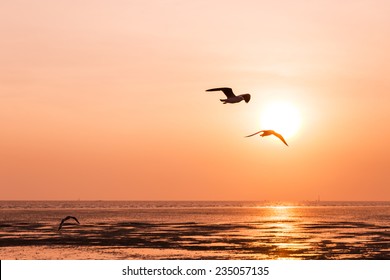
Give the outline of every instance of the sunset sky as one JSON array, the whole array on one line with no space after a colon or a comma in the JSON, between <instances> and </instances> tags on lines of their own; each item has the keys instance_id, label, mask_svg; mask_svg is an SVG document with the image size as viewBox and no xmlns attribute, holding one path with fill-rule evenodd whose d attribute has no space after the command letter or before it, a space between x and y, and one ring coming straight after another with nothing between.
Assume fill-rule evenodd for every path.
<instances>
[{"instance_id":1,"label":"sunset sky","mask_svg":"<svg viewBox=\"0 0 390 280\"><path fill-rule=\"evenodd\" d=\"M322 200L390 200L390 2L385 0L251 1L202 0L198 1L88 0L80 1L2 0L0 7L0 200L13 199L230 200L315 200L319 195ZM262 129L274 129L262 127L262 114L275 102L288 104L299 113L300 123L297 132L287 139L288 147L275 137L243 137ZM209 87L231 87L237 93L251 93L250 103L223 104L218 100L225 96L218 92L205 92Z\"/></svg>"}]
</instances>

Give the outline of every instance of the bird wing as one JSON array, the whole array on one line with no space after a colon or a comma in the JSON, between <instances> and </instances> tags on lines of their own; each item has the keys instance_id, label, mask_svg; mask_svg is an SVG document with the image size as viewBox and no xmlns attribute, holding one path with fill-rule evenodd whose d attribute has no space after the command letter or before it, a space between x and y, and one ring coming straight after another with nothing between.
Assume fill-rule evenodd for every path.
<instances>
[{"instance_id":1,"label":"bird wing","mask_svg":"<svg viewBox=\"0 0 390 280\"><path fill-rule=\"evenodd\" d=\"M263 130L259 131L250 135L244 136L246 137L250 137L255 135L261 132L264 132L262 131Z\"/></svg>"},{"instance_id":2,"label":"bird wing","mask_svg":"<svg viewBox=\"0 0 390 280\"><path fill-rule=\"evenodd\" d=\"M58 228L58 232L62 227L64 222L64 219L63 219L60 224Z\"/></svg>"},{"instance_id":3,"label":"bird wing","mask_svg":"<svg viewBox=\"0 0 390 280\"><path fill-rule=\"evenodd\" d=\"M288 146L287 142L285 140L281 134L274 132L272 133L281 140L284 144Z\"/></svg>"},{"instance_id":4,"label":"bird wing","mask_svg":"<svg viewBox=\"0 0 390 280\"><path fill-rule=\"evenodd\" d=\"M80 223L76 217L71 216L70 218L74 219L79 225Z\"/></svg>"},{"instance_id":5,"label":"bird wing","mask_svg":"<svg viewBox=\"0 0 390 280\"><path fill-rule=\"evenodd\" d=\"M76 217L72 216L68 216L62 219L58 229L59 230L61 229L65 221L69 220L70 219L74 219L79 225L80 223Z\"/></svg>"},{"instance_id":6,"label":"bird wing","mask_svg":"<svg viewBox=\"0 0 390 280\"><path fill-rule=\"evenodd\" d=\"M221 91L225 94L227 98L235 97L235 94L234 94L232 89L227 87L223 87L219 88L214 88L206 90L207 91Z\"/></svg>"}]
</instances>

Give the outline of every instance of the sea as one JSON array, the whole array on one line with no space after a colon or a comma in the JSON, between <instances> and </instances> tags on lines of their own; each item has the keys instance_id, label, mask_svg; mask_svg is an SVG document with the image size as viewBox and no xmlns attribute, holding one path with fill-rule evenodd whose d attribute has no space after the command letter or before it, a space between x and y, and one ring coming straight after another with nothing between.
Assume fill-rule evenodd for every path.
<instances>
[{"instance_id":1,"label":"sea","mask_svg":"<svg viewBox=\"0 0 390 280\"><path fill-rule=\"evenodd\" d=\"M290 202L252 201L81 201L0 201L0 259L50 260L74 259L89 260L124 259L153 260L188 259L252 260L256 259L269 260L289 259L300 260L349 260L390 259L390 201L375 202L369 201L312 201ZM76 217L79 223L72 219L66 220L59 230L60 221L68 215Z\"/></svg>"}]
</instances>

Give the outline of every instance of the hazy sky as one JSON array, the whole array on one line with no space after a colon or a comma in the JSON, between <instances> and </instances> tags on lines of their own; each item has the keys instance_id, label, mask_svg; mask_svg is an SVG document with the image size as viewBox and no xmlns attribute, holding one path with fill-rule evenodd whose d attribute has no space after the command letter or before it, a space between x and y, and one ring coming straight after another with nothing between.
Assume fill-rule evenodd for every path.
<instances>
[{"instance_id":1,"label":"hazy sky","mask_svg":"<svg viewBox=\"0 0 390 280\"><path fill-rule=\"evenodd\" d=\"M233 200L313 200L320 196L322 200L390 200L390 5L387 0L249 1L204 0L200 1L86 0L82 1L2 0L0 6L0 199L54 199ZM293 104L302 117L299 131L287 140L290 146L286 147L277 138L243 137L261 129L261 113L275 100ZM251 93L252 99L249 103L221 104L222 93L206 93L205 89L222 86L232 87L236 93Z\"/></svg>"}]
</instances>

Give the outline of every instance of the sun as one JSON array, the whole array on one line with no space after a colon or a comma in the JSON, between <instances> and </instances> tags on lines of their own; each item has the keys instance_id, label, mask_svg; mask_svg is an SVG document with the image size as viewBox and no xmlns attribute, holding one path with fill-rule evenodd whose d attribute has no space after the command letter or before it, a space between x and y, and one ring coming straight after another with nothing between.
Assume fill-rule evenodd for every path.
<instances>
[{"instance_id":1,"label":"sun","mask_svg":"<svg viewBox=\"0 0 390 280\"><path fill-rule=\"evenodd\" d=\"M265 107L261 115L261 130L273 130L283 135L283 137L287 139L295 136L299 129L301 125L301 117L299 111L296 106L291 103L282 101L277 101L269 104Z\"/></svg>"}]
</instances>

